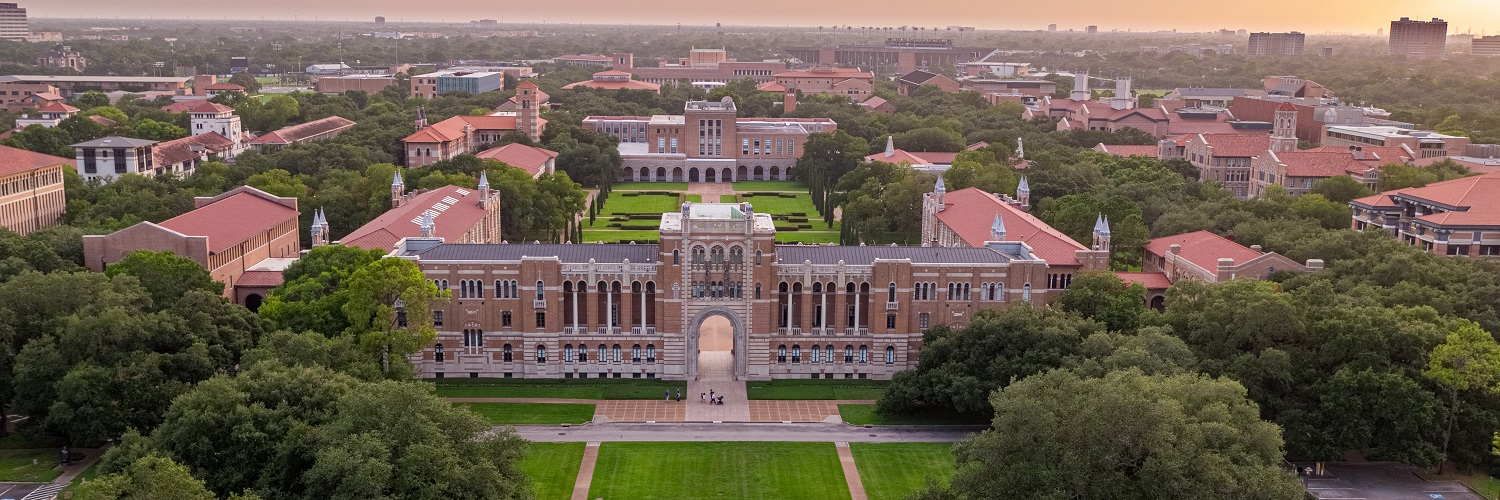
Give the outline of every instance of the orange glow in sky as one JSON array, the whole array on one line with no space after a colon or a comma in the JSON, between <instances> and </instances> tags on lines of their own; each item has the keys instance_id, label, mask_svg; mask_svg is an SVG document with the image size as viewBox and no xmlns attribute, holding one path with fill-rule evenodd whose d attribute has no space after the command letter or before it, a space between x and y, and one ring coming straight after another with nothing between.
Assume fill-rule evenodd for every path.
<instances>
[{"instance_id":1,"label":"orange glow in sky","mask_svg":"<svg viewBox=\"0 0 1500 500\"><path fill-rule=\"evenodd\" d=\"M1323 0L1291 4L1258 2L1191 2L1152 0L1057 0L1041 3L1011 1L927 0L920 2L876 1L872 2L785 0L762 0L750 2L704 2L700 0L658 0L644 3L613 0L550 0L543 2L476 0L446 0L440 5L404 0L260 0L253 2L215 2L188 9L178 0L134 0L127 2L100 2L96 0L52 0L45 2L20 0L33 17L96 17L145 18L312 19L366 22L383 15L389 21L433 21L462 22L484 18L520 23L703 24L795 26L887 26L910 25L938 27L962 25L988 29L1042 29L1055 22L1062 31L1097 24L1101 30L1156 30L1203 31L1223 28L1262 31L1342 32L1372 34L1402 16L1425 20L1438 16L1448 21L1450 33L1500 33L1500 0Z\"/></svg>"}]
</instances>

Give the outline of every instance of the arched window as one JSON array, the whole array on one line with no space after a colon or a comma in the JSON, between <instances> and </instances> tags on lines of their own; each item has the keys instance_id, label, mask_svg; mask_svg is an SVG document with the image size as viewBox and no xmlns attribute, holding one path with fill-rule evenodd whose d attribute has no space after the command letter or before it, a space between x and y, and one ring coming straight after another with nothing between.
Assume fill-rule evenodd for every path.
<instances>
[{"instance_id":1,"label":"arched window","mask_svg":"<svg viewBox=\"0 0 1500 500\"><path fill-rule=\"evenodd\" d=\"M834 346L830 344L826 346L825 350L824 359L824 363L833 363L836 353Z\"/></svg>"},{"instance_id":2,"label":"arched window","mask_svg":"<svg viewBox=\"0 0 1500 500\"><path fill-rule=\"evenodd\" d=\"M501 280L494 280L494 298L503 298L504 289L504 282Z\"/></svg>"},{"instance_id":3,"label":"arched window","mask_svg":"<svg viewBox=\"0 0 1500 500\"><path fill-rule=\"evenodd\" d=\"M888 302L892 303L896 302L896 285L894 282L890 282L888 286Z\"/></svg>"},{"instance_id":4,"label":"arched window","mask_svg":"<svg viewBox=\"0 0 1500 500\"><path fill-rule=\"evenodd\" d=\"M758 250L757 250L755 254L755 265L760 265L762 257L762 251Z\"/></svg>"},{"instance_id":5,"label":"arched window","mask_svg":"<svg viewBox=\"0 0 1500 500\"><path fill-rule=\"evenodd\" d=\"M1022 298L1023 301L1030 302L1031 298L1031 288L1032 288L1030 283L1026 283L1023 285Z\"/></svg>"},{"instance_id":6,"label":"arched window","mask_svg":"<svg viewBox=\"0 0 1500 500\"><path fill-rule=\"evenodd\" d=\"M646 350L647 358L646 356L647 363L654 363L656 360L656 349L654 344L648 344Z\"/></svg>"},{"instance_id":7,"label":"arched window","mask_svg":"<svg viewBox=\"0 0 1500 500\"><path fill-rule=\"evenodd\" d=\"M588 352L586 344L580 344L579 347L578 357L578 361L583 362L588 361Z\"/></svg>"},{"instance_id":8,"label":"arched window","mask_svg":"<svg viewBox=\"0 0 1500 500\"><path fill-rule=\"evenodd\" d=\"M601 362L607 362L608 360L606 344L598 344L597 351L597 359Z\"/></svg>"},{"instance_id":9,"label":"arched window","mask_svg":"<svg viewBox=\"0 0 1500 500\"><path fill-rule=\"evenodd\" d=\"M622 362L622 353L620 344L614 344L612 347L613 362L618 363Z\"/></svg>"},{"instance_id":10,"label":"arched window","mask_svg":"<svg viewBox=\"0 0 1500 500\"><path fill-rule=\"evenodd\" d=\"M815 344L811 346L810 357L810 363L817 363L819 362L821 350L819 345Z\"/></svg>"},{"instance_id":11,"label":"arched window","mask_svg":"<svg viewBox=\"0 0 1500 500\"><path fill-rule=\"evenodd\" d=\"M787 363L787 348L783 343L777 347L777 363Z\"/></svg>"},{"instance_id":12,"label":"arched window","mask_svg":"<svg viewBox=\"0 0 1500 500\"><path fill-rule=\"evenodd\" d=\"M537 363L546 363L546 346L538 344L536 348L536 359Z\"/></svg>"},{"instance_id":13,"label":"arched window","mask_svg":"<svg viewBox=\"0 0 1500 500\"><path fill-rule=\"evenodd\" d=\"M434 358L436 362L445 362L445 354L443 345L441 343L437 343L434 348Z\"/></svg>"},{"instance_id":14,"label":"arched window","mask_svg":"<svg viewBox=\"0 0 1500 500\"><path fill-rule=\"evenodd\" d=\"M632 347L632 357L631 355L632 362L637 363L641 362L642 358L642 352L641 345L635 343Z\"/></svg>"},{"instance_id":15,"label":"arched window","mask_svg":"<svg viewBox=\"0 0 1500 500\"><path fill-rule=\"evenodd\" d=\"M854 360L854 349L852 345L846 345L844 349L844 363L852 363Z\"/></svg>"},{"instance_id":16,"label":"arched window","mask_svg":"<svg viewBox=\"0 0 1500 500\"><path fill-rule=\"evenodd\" d=\"M503 345L502 353L504 362L513 362L513 350L512 345L507 343Z\"/></svg>"},{"instance_id":17,"label":"arched window","mask_svg":"<svg viewBox=\"0 0 1500 500\"><path fill-rule=\"evenodd\" d=\"M692 263L696 264L700 264L705 262L705 252L702 246L691 249L691 253Z\"/></svg>"},{"instance_id":18,"label":"arched window","mask_svg":"<svg viewBox=\"0 0 1500 500\"><path fill-rule=\"evenodd\" d=\"M573 346L570 342L569 344L565 344L564 348L563 361L566 362L572 361L574 358L574 353ZM579 361L584 361L580 357Z\"/></svg>"},{"instance_id":19,"label":"arched window","mask_svg":"<svg viewBox=\"0 0 1500 500\"><path fill-rule=\"evenodd\" d=\"M544 291L545 289L543 281L539 280L536 283L536 296L535 300L544 300Z\"/></svg>"},{"instance_id":20,"label":"arched window","mask_svg":"<svg viewBox=\"0 0 1500 500\"><path fill-rule=\"evenodd\" d=\"M736 264L743 263L743 249L737 246L735 246L730 248L730 262Z\"/></svg>"},{"instance_id":21,"label":"arched window","mask_svg":"<svg viewBox=\"0 0 1500 500\"><path fill-rule=\"evenodd\" d=\"M762 288L760 283L756 283L754 289L754 299L762 299Z\"/></svg>"},{"instance_id":22,"label":"arched window","mask_svg":"<svg viewBox=\"0 0 1500 500\"><path fill-rule=\"evenodd\" d=\"M971 283L962 283L962 300L969 301L971 297Z\"/></svg>"},{"instance_id":23,"label":"arched window","mask_svg":"<svg viewBox=\"0 0 1500 500\"><path fill-rule=\"evenodd\" d=\"M674 249L672 252L672 263L675 265L680 264L680 254L679 250Z\"/></svg>"},{"instance_id":24,"label":"arched window","mask_svg":"<svg viewBox=\"0 0 1500 500\"><path fill-rule=\"evenodd\" d=\"M723 248L715 246L710 252L710 257L712 262L716 263L720 263L724 262L725 253Z\"/></svg>"},{"instance_id":25,"label":"arched window","mask_svg":"<svg viewBox=\"0 0 1500 500\"><path fill-rule=\"evenodd\" d=\"M868 347L865 345L861 345L859 348L859 363L867 363L869 358L868 353L869 355Z\"/></svg>"},{"instance_id":26,"label":"arched window","mask_svg":"<svg viewBox=\"0 0 1500 500\"><path fill-rule=\"evenodd\" d=\"M885 364L895 364L896 355L894 347L888 346L885 351Z\"/></svg>"},{"instance_id":27,"label":"arched window","mask_svg":"<svg viewBox=\"0 0 1500 500\"><path fill-rule=\"evenodd\" d=\"M509 294L509 298L519 298L518 285L518 280L510 280L509 283L510 287Z\"/></svg>"},{"instance_id":28,"label":"arched window","mask_svg":"<svg viewBox=\"0 0 1500 500\"><path fill-rule=\"evenodd\" d=\"M801 350L800 345L795 344L792 346L791 363L801 363Z\"/></svg>"}]
</instances>

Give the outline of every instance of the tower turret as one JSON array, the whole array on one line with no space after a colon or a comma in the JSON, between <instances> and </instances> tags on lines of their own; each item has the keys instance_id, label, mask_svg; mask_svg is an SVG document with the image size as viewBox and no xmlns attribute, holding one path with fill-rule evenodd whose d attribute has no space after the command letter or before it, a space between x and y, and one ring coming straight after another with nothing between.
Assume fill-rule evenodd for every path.
<instances>
[{"instance_id":1,"label":"tower turret","mask_svg":"<svg viewBox=\"0 0 1500 500\"><path fill-rule=\"evenodd\" d=\"M396 208L400 207L403 201L404 188L404 184L399 167L398 167L394 175L391 187L391 207Z\"/></svg>"},{"instance_id":2,"label":"tower turret","mask_svg":"<svg viewBox=\"0 0 1500 500\"><path fill-rule=\"evenodd\" d=\"M419 107L416 113L416 116L414 122L414 130L419 131L425 129L428 125L427 119L425 113L425 107Z\"/></svg>"},{"instance_id":3,"label":"tower turret","mask_svg":"<svg viewBox=\"0 0 1500 500\"><path fill-rule=\"evenodd\" d=\"M1016 198L1023 210L1028 209L1030 192L1028 180L1025 176L1022 176L1018 184L1016 194Z\"/></svg>"},{"instance_id":4,"label":"tower turret","mask_svg":"<svg viewBox=\"0 0 1500 500\"><path fill-rule=\"evenodd\" d=\"M893 136L888 135L886 148L884 152L884 157L889 158L893 156L895 151L893 140Z\"/></svg>"},{"instance_id":5,"label":"tower turret","mask_svg":"<svg viewBox=\"0 0 1500 500\"><path fill-rule=\"evenodd\" d=\"M435 237L435 221L430 213L424 213L424 214L421 220L420 231L420 236L426 238Z\"/></svg>"},{"instance_id":6,"label":"tower turret","mask_svg":"<svg viewBox=\"0 0 1500 500\"><path fill-rule=\"evenodd\" d=\"M996 213L993 220L991 228L991 241L1005 241L1006 233L1003 221L998 213Z\"/></svg>"},{"instance_id":7,"label":"tower turret","mask_svg":"<svg viewBox=\"0 0 1500 500\"><path fill-rule=\"evenodd\" d=\"M1296 128L1297 118L1297 107L1289 103L1284 102L1274 111L1274 125L1271 140L1271 150L1277 153L1295 151L1297 146Z\"/></svg>"},{"instance_id":8,"label":"tower turret","mask_svg":"<svg viewBox=\"0 0 1500 500\"><path fill-rule=\"evenodd\" d=\"M936 206L936 211L943 211L945 208L944 197L946 193L946 187L942 176L940 173L935 184L935 186L933 194L935 198Z\"/></svg>"},{"instance_id":9,"label":"tower turret","mask_svg":"<svg viewBox=\"0 0 1500 500\"><path fill-rule=\"evenodd\" d=\"M487 172L482 171L477 187L479 192L480 202L481 207L487 208L490 202L490 185L487 179Z\"/></svg>"}]
</instances>

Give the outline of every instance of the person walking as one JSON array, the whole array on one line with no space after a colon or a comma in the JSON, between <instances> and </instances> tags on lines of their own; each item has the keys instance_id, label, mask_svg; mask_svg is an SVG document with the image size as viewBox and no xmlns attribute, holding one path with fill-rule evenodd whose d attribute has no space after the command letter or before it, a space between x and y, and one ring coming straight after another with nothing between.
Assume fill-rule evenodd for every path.
<instances>
[{"instance_id":1,"label":"person walking","mask_svg":"<svg viewBox=\"0 0 1500 500\"><path fill-rule=\"evenodd\" d=\"M709 398L710 402L714 401L715 396L715 392L712 388L709 392Z\"/></svg>"},{"instance_id":2,"label":"person walking","mask_svg":"<svg viewBox=\"0 0 1500 500\"><path fill-rule=\"evenodd\" d=\"M706 393L704 393L700 392L700 403L705 403L706 401Z\"/></svg>"},{"instance_id":3,"label":"person walking","mask_svg":"<svg viewBox=\"0 0 1500 500\"><path fill-rule=\"evenodd\" d=\"M667 402L671 402L671 392L668 388L665 392L665 401Z\"/></svg>"},{"instance_id":4,"label":"person walking","mask_svg":"<svg viewBox=\"0 0 1500 500\"><path fill-rule=\"evenodd\" d=\"M679 389L677 391L677 402L680 403L683 398L682 391L683 390Z\"/></svg>"}]
</instances>

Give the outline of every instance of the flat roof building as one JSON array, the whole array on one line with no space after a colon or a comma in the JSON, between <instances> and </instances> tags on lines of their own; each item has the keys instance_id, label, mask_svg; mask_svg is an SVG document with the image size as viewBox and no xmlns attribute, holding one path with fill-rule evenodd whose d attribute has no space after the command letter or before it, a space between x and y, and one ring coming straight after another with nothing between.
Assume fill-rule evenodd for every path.
<instances>
[{"instance_id":1,"label":"flat roof building","mask_svg":"<svg viewBox=\"0 0 1500 500\"><path fill-rule=\"evenodd\" d=\"M189 77L106 76L66 75L0 75L0 83L46 84L57 88L63 97L71 99L75 93L74 89L78 87L101 90L106 93L118 91L143 92L167 92L174 93L184 91Z\"/></svg>"},{"instance_id":2,"label":"flat roof building","mask_svg":"<svg viewBox=\"0 0 1500 500\"><path fill-rule=\"evenodd\" d=\"M25 41L30 33L26 9L21 7L16 3L0 3L0 40Z\"/></svg>"},{"instance_id":3,"label":"flat roof building","mask_svg":"<svg viewBox=\"0 0 1500 500\"><path fill-rule=\"evenodd\" d=\"M1485 36L1477 37L1472 40L1471 51L1472 55L1493 56L1500 56L1500 35Z\"/></svg>"},{"instance_id":4,"label":"flat roof building","mask_svg":"<svg viewBox=\"0 0 1500 500\"><path fill-rule=\"evenodd\" d=\"M459 91L475 94L502 89L504 85L504 74L496 71L471 71L464 69L450 69L441 71L414 76L410 78L410 96L431 99L444 93Z\"/></svg>"},{"instance_id":5,"label":"flat roof building","mask_svg":"<svg viewBox=\"0 0 1500 500\"><path fill-rule=\"evenodd\" d=\"M1424 187L1398 189L1351 201L1353 229L1362 231L1381 230L1405 243L1413 245L1438 255L1462 256L1474 259L1500 257L1500 198L1494 195L1500 191L1500 173L1488 173L1430 184Z\"/></svg>"},{"instance_id":6,"label":"flat roof building","mask_svg":"<svg viewBox=\"0 0 1500 500\"><path fill-rule=\"evenodd\" d=\"M881 71L887 74L903 74L918 70L928 70L938 68L957 68L960 64L981 60L995 50L988 48L956 47L952 39L889 38L883 45L840 45L832 47L789 47L785 51L805 64L815 66L835 66L847 68L862 68Z\"/></svg>"},{"instance_id":7,"label":"flat roof building","mask_svg":"<svg viewBox=\"0 0 1500 500\"><path fill-rule=\"evenodd\" d=\"M1467 137L1446 135L1431 131L1421 131L1387 125L1369 126L1359 126L1331 125L1326 127L1326 134L1322 142L1324 145L1339 146L1382 146L1389 147L1406 146L1421 158L1440 156L1462 156L1471 139Z\"/></svg>"},{"instance_id":8,"label":"flat roof building","mask_svg":"<svg viewBox=\"0 0 1500 500\"><path fill-rule=\"evenodd\" d=\"M1442 57L1446 56L1447 30L1447 22L1438 18L1434 18L1430 21L1416 21L1403 16L1400 20L1392 21L1390 26L1388 51L1389 55L1399 55L1417 57Z\"/></svg>"},{"instance_id":9,"label":"flat roof building","mask_svg":"<svg viewBox=\"0 0 1500 500\"><path fill-rule=\"evenodd\" d=\"M1259 32L1250 34L1249 38L1247 54L1251 56L1284 55L1299 55L1303 53L1305 44L1305 34L1296 31L1287 33L1279 33Z\"/></svg>"}]
</instances>

